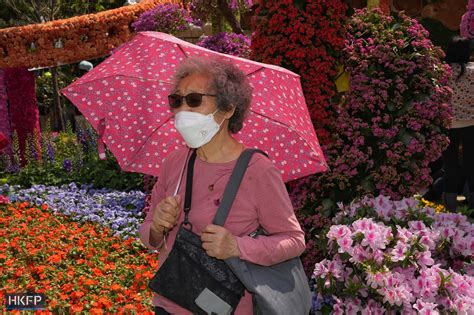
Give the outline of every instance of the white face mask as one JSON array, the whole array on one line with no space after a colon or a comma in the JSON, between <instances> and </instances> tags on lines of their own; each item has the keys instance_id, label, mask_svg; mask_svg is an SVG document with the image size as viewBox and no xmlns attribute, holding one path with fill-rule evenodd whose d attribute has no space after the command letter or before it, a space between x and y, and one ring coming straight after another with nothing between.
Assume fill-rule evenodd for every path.
<instances>
[{"instance_id":1,"label":"white face mask","mask_svg":"<svg viewBox=\"0 0 474 315\"><path fill-rule=\"evenodd\" d=\"M187 145L191 148L198 148L206 144L216 135L225 119L219 125L213 118L217 110L214 113L206 115L200 113L187 111L181 111L175 114L175 127L184 139Z\"/></svg>"}]
</instances>

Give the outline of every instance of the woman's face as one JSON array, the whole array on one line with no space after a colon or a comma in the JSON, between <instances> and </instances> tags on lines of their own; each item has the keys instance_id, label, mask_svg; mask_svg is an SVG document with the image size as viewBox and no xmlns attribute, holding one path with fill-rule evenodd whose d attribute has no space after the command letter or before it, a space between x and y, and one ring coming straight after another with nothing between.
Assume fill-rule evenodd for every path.
<instances>
[{"instance_id":1,"label":"woman's face","mask_svg":"<svg viewBox=\"0 0 474 315\"><path fill-rule=\"evenodd\" d=\"M200 74L191 74L180 81L175 92L174 93L181 96L185 96L191 93L212 94L216 92L209 89L209 79L207 76ZM176 108L171 108L172 112L175 114L181 111L185 111L196 112L207 115L216 111L217 107L217 98L214 96L202 95L202 102L199 106L195 107L190 107L187 103L185 99L183 99L180 107Z\"/></svg>"}]
</instances>

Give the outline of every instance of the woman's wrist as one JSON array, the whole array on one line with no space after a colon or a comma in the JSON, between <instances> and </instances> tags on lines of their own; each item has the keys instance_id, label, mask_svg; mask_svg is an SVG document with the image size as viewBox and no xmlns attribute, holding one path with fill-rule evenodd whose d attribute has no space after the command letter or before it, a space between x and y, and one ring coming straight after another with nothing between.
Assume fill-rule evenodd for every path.
<instances>
[{"instance_id":1,"label":"woman's wrist","mask_svg":"<svg viewBox=\"0 0 474 315\"><path fill-rule=\"evenodd\" d=\"M163 229L155 226L156 225L152 224L150 230L150 241L151 245L156 247L163 239L164 236Z\"/></svg>"}]
</instances>

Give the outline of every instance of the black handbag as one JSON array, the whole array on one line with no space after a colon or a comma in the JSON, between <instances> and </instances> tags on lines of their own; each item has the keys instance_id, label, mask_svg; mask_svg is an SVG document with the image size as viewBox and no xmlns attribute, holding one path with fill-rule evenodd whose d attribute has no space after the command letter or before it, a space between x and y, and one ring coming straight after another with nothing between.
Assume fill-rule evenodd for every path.
<instances>
[{"instance_id":1,"label":"black handbag","mask_svg":"<svg viewBox=\"0 0 474 315\"><path fill-rule=\"evenodd\" d=\"M188 218L191 207L192 184L194 164L196 157L196 150L191 155L188 163L184 209L185 217L179 228L174 245L168 257L149 283L149 288L160 295L170 300L195 314L233 314L244 293L244 286L229 267L225 261L208 256L202 247L200 236L192 232L192 225ZM223 226L222 213L227 216L228 211L224 208L231 205L251 157L256 152L263 152L255 149L248 149L241 154L232 173L213 222L215 225L216 218L221 217L219 220Z\"/></svg>"}]
</instances>

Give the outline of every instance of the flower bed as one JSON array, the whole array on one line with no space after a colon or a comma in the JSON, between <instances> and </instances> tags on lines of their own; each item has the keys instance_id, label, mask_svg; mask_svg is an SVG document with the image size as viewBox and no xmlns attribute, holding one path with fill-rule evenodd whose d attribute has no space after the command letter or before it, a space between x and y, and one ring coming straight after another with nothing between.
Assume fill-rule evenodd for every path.
<instances>
[{"instance_id":1,"label":"flower bed","mask_svg":"<svg viewBox=\"0 0 474 315\"><path fill-rule=\"evenodd\" d=\"M125 238L132 237L138 237L138 230L139 226L143 220L143 211L145 194L140 191L121 192L108 189L94 189L89 185L83 185L79 187L73 183L59 187L36 185L28 189L22 189L18 186L12 186L6 185L0 186L0 193L8 196L12 202L23 201L27 201L37 206L47 204L52 212L59 215L67 215L73 220L81 222L96 222L113 230L114 235Z\"/></svg>"},{"instance_id":2,"label":"flower bed","mask_svg":"<svg viewBox=\"0 0 474 315\"><path fill-rule=\"evenodd\" d=\"M147 289L147 284L157 267L158 263L155 255L151 255L138 241L131 238L127 240L112 236L110 230L90 222L81 224L61 215L51 213L46 205L39 207L33 206L26 202L10 204L3 197L0 201L0 222L3 227L0 231L0 265L1 303L4 304L3 298L5 293L22 292L29 291L46 294L47 314L59 313L103 314L103 310L116 314L132 313L152 314L151 291Z\"/></svg>"},{"instance_id":3,"label":"flower bed","mask_svg":"<svg viewBox=\"0 0 474 315\"><path fill-rule=\"evenodd\" d=\"M314 307L319 311L332 309L335 314L355 314L360 311L367 314L399 313L408 314L438 314L442 312L450 314L467 314L474 309L474 268L473 264L474 244L474 224L470 223L464 215L451 213L436 213L434 209L426 206L413 198L407 198L400 201L392 201L388 198L381 196L374 199L367 198L347 206L340 206L340 212L323 238L328 246L324 259L315 265L314 274L316 293Z\"/></svg>"},{"instance_id":4,"label":"flower bed","mask_svg":"<svg viewBox=\"0 0 474 315\"><path fill-rule=\"evenodd\" d=\"M43 130L41 134L41 152L37 151L36 137L27 136L25 157L24 161L26 165L21 165L20 160L21 155L18 137L14 132L12 143L12 155L0 153L0 183L6 183L28 188L34 185L59 186L73 182L80 184L91 184L96 188L108 188L123 191L138 190L143 189L143 174L127 172L123 172L112 154L106 149L106 160L101 160L97 153L97 137L92 128L88 128L84 131L79 129L75 134L68 128L67 132L56 133Z\"/></svg>"}]
</instances>

